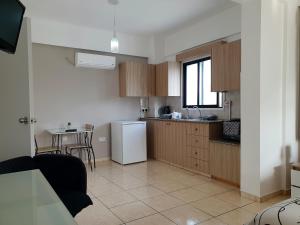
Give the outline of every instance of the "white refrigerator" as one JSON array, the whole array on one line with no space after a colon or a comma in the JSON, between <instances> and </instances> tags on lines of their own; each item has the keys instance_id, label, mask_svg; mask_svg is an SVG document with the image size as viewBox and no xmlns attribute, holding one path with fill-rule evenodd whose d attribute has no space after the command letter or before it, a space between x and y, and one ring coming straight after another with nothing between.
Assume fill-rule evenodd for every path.
<instances>
[{"instance_id":1,"label":"white refrigerator","mask_svg":"<svg viewBox=\"0 0 300 225\"><path fill-rule=\"evenodd\" d=\"M119 163L124 165L138 162L142 162L147 160L146 125L146 121L116 121L111 123L111 128L112 150L112 160Z\"/></svg>"}]
</instances>

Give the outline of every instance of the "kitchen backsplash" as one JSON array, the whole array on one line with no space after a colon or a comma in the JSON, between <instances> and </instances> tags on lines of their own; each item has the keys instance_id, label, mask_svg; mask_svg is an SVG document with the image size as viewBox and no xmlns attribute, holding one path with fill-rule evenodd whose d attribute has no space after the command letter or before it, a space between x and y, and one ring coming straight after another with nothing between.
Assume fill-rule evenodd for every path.
<instances>
[{"instance_id":1,"label":"kitchen backsplash","mask_svg":"<svg viewBox=\"0 0 300 225\"><path fill-rule=\"evenodd\" d=\"M184 114L182 115L187 115L187 111L181 107L181 97L150 97L149 100L149 111L148 116L151 117L157 117L158 115L158 110L160 106L166 105L170 106L172 111L180 112ZM231 118L240 118L240 93L241 92L238 91L234 92L227 92L224 97L226 100L230 100L232 101L231 112ZM224 107L220 109L201 109L202 116L208 115L211 114L215 114L217 115L219 119L223 119L225 120L229 119L229 107L228 105L224 105ZM199 113L197 109L190 110L190 115L194 118L199 117Z\"/></svg>"}]
</instances>

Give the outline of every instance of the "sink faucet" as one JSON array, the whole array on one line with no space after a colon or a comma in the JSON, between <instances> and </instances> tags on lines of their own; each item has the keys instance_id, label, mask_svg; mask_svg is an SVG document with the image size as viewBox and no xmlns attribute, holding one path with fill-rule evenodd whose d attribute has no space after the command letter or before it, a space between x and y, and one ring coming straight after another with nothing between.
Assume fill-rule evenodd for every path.
<instances>
[{"instance_id":1,"label":"sink faucet","mask_svg":"<svg viewBox=\"0 0 300 225\"><path fill-rule=\"evenodd\" d=\"M187 119L190 119L190 114L188 106L186 109L187 113Z\"/></svg>"},{"instance_id":2,"label":"sink faucet","mask_svg":"<svg viewBox=\"0 0 300 225\"><path fill-rule=\"evenodd\" d=\"M193 106L193 109L197 109L199 112L199 118L203 117L202 116L200 108L196 106Z\"/></svg>"}]
</instances>

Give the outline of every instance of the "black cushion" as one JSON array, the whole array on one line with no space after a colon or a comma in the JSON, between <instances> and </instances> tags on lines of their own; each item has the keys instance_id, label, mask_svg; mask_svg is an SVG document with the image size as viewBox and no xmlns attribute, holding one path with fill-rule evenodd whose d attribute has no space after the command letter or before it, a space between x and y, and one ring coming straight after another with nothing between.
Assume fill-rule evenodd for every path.
<instances>
[{"instance_id":1,"label":"black cushion","mask_svg":"<svg viewBox=\"0 0 300 225\"><path fill-rule=\"evenodd\" d=\"M39 155L32 158L28 156L20 157L1 162L0 163L0 174L4 174L8 173L24 171L35 169L40 169L43 174L62 201L73 217L78 213L84 208L92 204L93 204L89 196L86 194L87 190L87 177L86 170L85 166L81 160L77 158L72 156L49 154L42 154L44 155Z\"/></svg>"},{"instance_id":2,"label":"black cushion","mask_svg":"<svg viewBox=\"0 0 300 225\"><path fill-rule=\"evenodd\" d=\"M82 209L87 207L88 206L93 204L93 203L89 196L81 192L71 191L57 191L57 193L61 200L74 218Z\"/></svg>"},{"instance_id":3,"label":"black cushion","mask_svg":"<svg viewBox=\"0 0 300 225\"><path fill-rule=\"evenodd\" d=\"M87 178L86 169L84 163L79 158L72 156L68 155L52 154L44 154L40 155L36 155L33 159L37 168L39 168L50 184L54 190L63 190L78 191L86 193L87 191Z\"/></svg>"},{"instance_id":4,"label":"black cushion","mask_svg":"<svg viewBox=\"0 0 300 225\"><path fill-rule=\"evenodd\" d=\"M12 173L17 172L31 170L36 169L35 164L32 158L28 156L22 156L24 157L20 157L11 159L1 162L0 163L0 174Z\"/></svg>"}]
</instances>

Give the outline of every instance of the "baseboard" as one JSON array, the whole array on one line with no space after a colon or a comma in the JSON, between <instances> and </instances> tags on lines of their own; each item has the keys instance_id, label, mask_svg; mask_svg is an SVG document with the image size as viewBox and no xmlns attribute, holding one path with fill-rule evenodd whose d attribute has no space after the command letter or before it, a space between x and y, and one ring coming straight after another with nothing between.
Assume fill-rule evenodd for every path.
<instances>
[{"instance_id":1,"label":"baseboard","mask_svg":"<svg viewBox=\"0 0 300 225\"><path fill-rule=\"evenodd\" d=\"M96 158L95 161L98 162L109 161L112 159L109 157L103 157L101 158Z\"/></svg>"},{"instance_id":2,"label":"baseboard","mask_svg":"<svg viewBox=\"0 0 300 225\"><path fill-rule=\"evenodd\" d=\"M109 157L104 157L100 158L96 158L95 161L96 163L100 162L109 161L112 159ZM86 164L89 162L86 160L84 160L84 163Z\"/></svg>"},{"instance_id":3,"label":"baseboard","mask_svg":"<svg viewBox=\"0 0 300 225\"><path fill-rule=\"evenodd\" d=\"M241 196L244 197L245 197L254 201L259 202L264 202L277 196L284 195L288 195L288 193L286 191L280 190L281 191L277 191L273 193L271 193L267 195L260 197L244 192L241 191Z\"/></svg>"}]
</instances>

